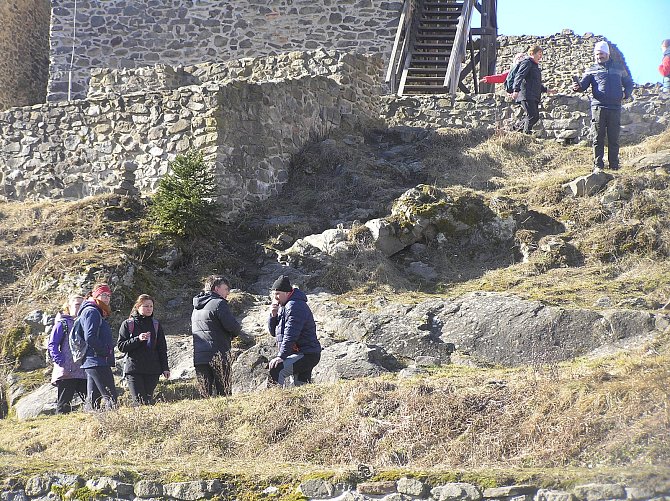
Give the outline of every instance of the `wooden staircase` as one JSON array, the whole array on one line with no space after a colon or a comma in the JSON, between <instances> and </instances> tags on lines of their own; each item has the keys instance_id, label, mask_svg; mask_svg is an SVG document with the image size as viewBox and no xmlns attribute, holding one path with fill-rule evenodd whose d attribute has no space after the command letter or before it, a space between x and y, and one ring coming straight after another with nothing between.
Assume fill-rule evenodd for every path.
<instances>
[{"instance_id":1,"label":"wooden staircase","mask_svg":"<svg viewBox=\"0 0 670 501\"><path fill-rule=\"evenodd\" d=\"M422 0L418 6L414 37L410 47L406 69L403 73L399 88L399 94L443 94L447 91L444 86L445 77L452 49L454 45L459 19L463 9L463 1L453 0Z\"/></svg>"}]
</instances>

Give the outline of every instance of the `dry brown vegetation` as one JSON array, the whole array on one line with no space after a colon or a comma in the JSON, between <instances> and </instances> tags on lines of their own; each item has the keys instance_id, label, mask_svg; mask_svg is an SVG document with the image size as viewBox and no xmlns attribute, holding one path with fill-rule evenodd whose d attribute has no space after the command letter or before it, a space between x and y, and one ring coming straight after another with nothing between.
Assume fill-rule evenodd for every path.
<instances>
[{"instance_id":1,"label":"dry brown vegetation","mask_svg":"<svg viewBox=\"0 0 670 501\"><path fill-rule=\"evenodd\" d=\"M325 286L342 293L341 302L372 304L378 296L409 303L428 297L454 296L477 290L510 292L522 297L568 307L590 307L603 295L619 305L634 301L637 308L656 310L670 299L669 178L656 172L635 172L625 165L616 178L631 197L605 208L598 197L566 197L560 185L590 171L591 150L582 146L564 147L518 134L442 130L434 136L419 132L414 143L404 143L396 131L371 129L363 131L333 131L329 148L317 141L296 156L291 173L291 190L255 208L208 239L188 243L180 267L170 274L160 272L162 254L179 244L146 233L146 201L105 195L77 202L0 203L0 334L20 324L24 315L35 308L53 312L69 290L121 273L132 263L135 273L134 287L118 285L114 305L118 321L126 315L133 297L150 289L160 304L177 295L188 297L199 287L198 277L214 272L227 273L241 290L255 281L262 257L298 238L333 227L333 221L360 213L360 221L387 215L394 200L405 190L422 183L439 187L462 186L492 198L526 205L564 227L561 234L579 259L521 263L515 249L428 248L440 278L436 284L422 283L405 273L407 254L386 259L371 247L369 237L360 226L351 234L360 251L347 261L337 261L308 286ZM493 485L533 479L553 485L586 479L670 476L669 352L667 340L601 361L583 360L559 366L514 369L434 369L429 377L405 381L389 377L210 400L185 400L138 409L123 407L114 413L47 417L20 423L11 418L0 421L0 466L5 474L41 471L53 467L130 476L141 474L166 480L245 474L298 478L308 474L353 475L360 462L382 472L443 472L444 478L464 478L462 471L478 472L472 480ZM626 161L670 145L670 131L621 152ZM366 143L348 147L343 140L348 134L363 134ZM423 169L412 174L405 166L419 160ZM400 148L396 159L383 157L384 151ZM237 313L247 299L241 295Z\"/></svg>"},{"instance_id":2,"label":"dry brown vegetation","mask_svg":"<svg viewBox=\"0 0 670 501\"><path fill-rule=\"evenodd\" d=\"M513 369L434 369L430 376L402 381L392 376L282 391L274 390L226 398L159 404L152 408L122 408L114 412L41 418L22 423L7 419L0 423L0 465L4 472L55 467L74 471L141 475L168 480L194 478L199 476L247 474L262 477L282 472L288 479L319 471L335 475L353 474L361 462L380 472L438 472L479 471L480 481L491 485L524 480L565 485L594 479L631 480L668 473L670 466L670 391L666 385L670 374L667 338L630 353L595 361L586 359L556 366Z\"/></svg>"}]
</instances>

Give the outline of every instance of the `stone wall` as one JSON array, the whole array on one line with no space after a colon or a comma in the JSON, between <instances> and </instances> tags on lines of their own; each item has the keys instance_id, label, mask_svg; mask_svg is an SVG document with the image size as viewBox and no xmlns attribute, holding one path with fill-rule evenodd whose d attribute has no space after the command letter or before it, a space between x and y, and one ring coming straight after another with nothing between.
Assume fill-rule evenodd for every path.
<instances>
[{"instance_id":1,"label":"stone wall","mask_svg":"<svg viewBox=\"0 0 670 501\"><path fill-rule=\"evenodd\" d=\"M218 78L228 72L202 65L193 71L200 84L174 88L167 84L157 92L138 92L121 95L100 93L90 99L12 109L0 114L0 185L5 198L18 200L41 198L78 198L101 192L153 192L175 155L194 147L203 152L206 161L213 165L221 188L221 201L230 215L252 201L264 199L278 191L287 178L287 168L291 155L298 151L313 133L339 126L344 116L366 116L375 104L379 81L367 76L379 74L381 63L379 57L318 52L314 54L292 53L284 55L275 70L284 76L287 67L294 67L290 77L276 79L271 73L251 72L247 81ZM267 62L257 61L249 65L267 69ZM156 73L146 78L157 79Z\"/></svg>"},{"instance_id":2,"label":"stone wall","mask_svg":"<svg viewBox=\"0 0 670 501\"><path fill-rule=\"evenodd\" d=\"M567 29L550 36L498 36L498 50L496 62L496 71L500 73L508 70L511 66L514 55L519 52L526 52L529 46L537 44L543 48L543 57L540 63L543 81L547 88L559 91L567 91L572 86L572 76L576 75L581 76L588 67L594 63L593 48L597 41L608 41L611 49L611 59L620 62L628 69L624 56L619 50L617 46L604 37L587 33L581 36L575 34L572 30ZM501 85L497 85L495 89L499 92L505 92Z\"/></svg>"},{"instance_id":3,"label":"stone wall","mask_svg":"<svg viewBox=\"0 0 670 501\"><path fill-rule=\"evenodd\" d=\"M141 2L134 0L78 0L77 6L74 68L72 72L72 95L76 98L86 97L90 70L94 68L135 68L160 63L172 66L196 64L202 62L219 62L246 57L255 57L295 50L313 50L319 48L390 54L402 4L401 0L376 1L368 0L259 0L148 0ZM53 8L50 38L51 47L48 101L61 101L67 98L70 60L73 45L72 30L74 15L74 0L52 0Z\"/></svg>"},{"instance_id":4,"label":"stone wall","mask_svg":"<svg viewBox=\"0 0 670 501\"><path fill-rule=\"evenodd\" d=\"M0 18L2 25L0 29L0 111L13 106L24 106L44 102L46 98L49 59L48 38L50 15L50 0L1 0L0 5Z\"/></svg>"},{"instance_id":5,"label":"stone wall","mask_svg":"<svg viewBox=\"0 0 670 501\"><path fill-rule=\"evenodd\" d=\"M396 480L378 481L362 481L356 484L345 482L336 483L318 478L305 480L295 486L273 485L266 486L260 481L258 492L249 492L247 487L238 487L233 481L212 479L186 482L163 483L150 480L141 480L131 484L107 476L87 480L77 475L53 473L31 476L25 483L12 482L0 492L2 499L18 501L26 501L57 498L64 499L174 500L189 501L200 499L239 499L243 494L273 498L281 495L296 496L310 500L342 500L363 501L375 499L394 501L427 499L435 501L643 501L668 499L670 495L670 482L657 477L644 485L628 485L621 483L594 483L577 485L569 490L557 488L542 488L528 484L484 488L473 484L460 482L430 484L417 478L403 477Z\"/></svg>"},{"instance_id":6,"label":"stone wall","mask_svg":"<svg viewBox=\"0 0 670 501\"><path fill-rule=\"evenodd\" d=\"M505 93L472 95L457 94L452 107L451 99L438 96L384 96L381 115L392 126L399 125L434 128L446 127L470 129L480 127L511 130L514 124L519 122L524 114L520 106L512 103ZM566 143L572 143L589 140L590 122L590 102L588 96L573 93L543 97L540 108L540 121L534 127L535 134L539 137L553 139ZM670 126L670 95L661 92L658 86L636 87L632 101L623 105L621 139L623 144L660 133Z\"/></svg>"}]
</instances>

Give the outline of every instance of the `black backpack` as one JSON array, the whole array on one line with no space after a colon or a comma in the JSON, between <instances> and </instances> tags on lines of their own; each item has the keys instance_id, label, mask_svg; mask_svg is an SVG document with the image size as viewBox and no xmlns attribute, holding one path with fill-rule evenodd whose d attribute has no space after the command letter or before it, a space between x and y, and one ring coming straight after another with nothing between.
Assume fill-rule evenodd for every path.
<instances>
[{"instance_id":1,"label":"black backpack","mask_svg":"<svg viewBox=\"0 0 670 501\"><path fill-rule=\"evenodd\" d=\"M514 82L516 74L517 74L520 63L518 63L512 67L509 72L504 82L504 87L506 92L510 94L514 93Z\"/></svg>"}]
</instances>

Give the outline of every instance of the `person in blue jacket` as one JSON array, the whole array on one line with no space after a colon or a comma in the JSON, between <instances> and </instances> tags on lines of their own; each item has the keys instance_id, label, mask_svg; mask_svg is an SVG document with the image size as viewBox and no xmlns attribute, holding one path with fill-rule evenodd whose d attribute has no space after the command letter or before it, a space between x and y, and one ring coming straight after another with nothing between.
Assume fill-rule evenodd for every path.
<instances>
[{"instance_id":1,"label":"person in blue jacket","mask_svg":"<svg viewBox=\"0 0 670 501\"><path fill-rule=\"evenodd\" d=\"M193 340L193 360L200 393L204 397L231 395L232 387L230 378L232 361L231 354L231 340L241 332L241 326L232 313L228 305L227 298L230 292L230 282L222 276L212 275L205 278L204 291L193 297L193 310L191 318L191 325Z\"/></svg>"},{"instance_id":2,"label":"person in blue jacket","mask_svg":"<svg viewBox=\"0 0 670 501\"><path fill-rule=\"evenodd\" d=\"M111 409L116 407L118 399L112 369L115 365L114 352L114 344L111 327L107 320L111 312L110 304L112 291L107 284L99 284L94 287L89 299L80 306L79 317L87 347L86 355L81 367L85 370L87 379L87 409ZM102 398L96 398L96 389Z\"/></svg>"},{"instance_id":3,"label":"person in blue jacket","mask_svg":"<svg viewBox=\"0 0 670 501\"><path fill-rule=\"evenodd\" d=\"M319 363L321 355L321 347L316 334L316 325L311 311L307 303L307 297L300 289L292 287L288 276L282 275L272 285L272 301L268 325L269 333L276 338L276 343L279 350L278 355L269 362L269 372L271 383L283 386L289 376L294 375L294 385L299 386L312 381L312 370Z\"/></svg>"},{"instance_id":4,"label":"person in blue jacket","mask_svg":"<svg viewBox=\"0 0 670 501\"><path fill-rule=\"evenodd\" d=\"M56 414L64 414L72 411L71 402L74 396L78 395L82 401L86 401L87 385L86 374L79 364L75 363L69 346L68 335L71 331L76 317L81 305L84 300L83 296L76 294L71 294L56 317L48 344L48 349L53 365L51 381L53 385L57 387L57 393Z\"/></svg>"},{"instance_id":5,"label":"person in blue jacket","mask_svg":"<svg viewBox=\"0 0 670 501\"><path fill-rule=\"evenodd\" d=\"M594 161L594 169L604 169L604 158L605 136L607 136L609 169L616 170L620 168L619 157L619 143L622 99L628 99L632 96L633 80L624 67L610 59L610 51L608 43L604 41L595 43L594 50L595 64L588 68L580 80L574 83L572 89L576 92L583 92L591 88L592 92L591 103L592 118L591 122L593 139Z\"/></svg>"}]
</instances>

